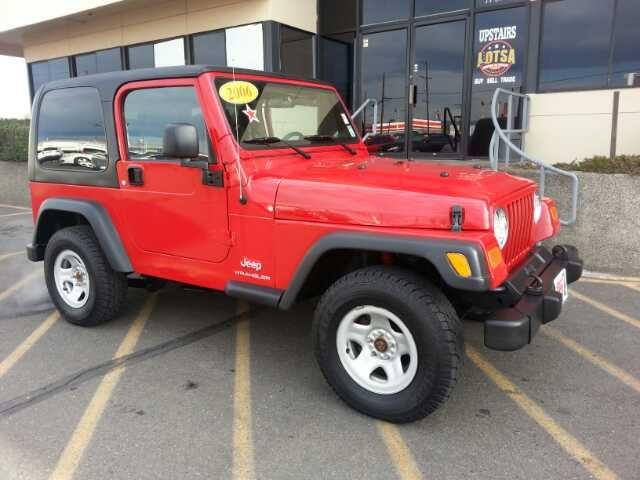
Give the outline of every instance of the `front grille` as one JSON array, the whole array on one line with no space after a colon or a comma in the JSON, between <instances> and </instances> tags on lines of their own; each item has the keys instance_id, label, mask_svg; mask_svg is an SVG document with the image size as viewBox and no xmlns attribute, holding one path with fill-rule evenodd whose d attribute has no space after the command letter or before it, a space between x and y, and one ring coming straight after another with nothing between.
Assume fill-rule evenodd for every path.
<instances>
[{"instance_id":1,"label":"front grille","mask_svg":"<svg viewBox=\"0 0 640 480\"><path fill-rule=\"evenodd\" d=\"M526 195L508 204L506 208L509 222L509 234L507 242L503 250L503 258L509 270L518 265L527 255L531 249L531 242L533 218L533 196L528 192Z\"/></svg>"}]
</instances>

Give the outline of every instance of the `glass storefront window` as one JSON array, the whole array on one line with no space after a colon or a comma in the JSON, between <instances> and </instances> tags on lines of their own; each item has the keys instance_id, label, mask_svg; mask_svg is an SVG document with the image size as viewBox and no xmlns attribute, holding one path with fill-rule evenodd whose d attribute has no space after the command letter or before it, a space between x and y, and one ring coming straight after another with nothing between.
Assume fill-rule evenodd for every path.
<instances>
[{"instance_id":1,"label":"glass storefront window","mask_svg":"<svg viewBox=\"0 0 640 480\"><path fill-rule=\"evenodd\" d=\"M31 76L33 89L34 94L42 84L50 81L70 78L70 74L69 61L67 57L54 59L38 62L30 63Z\"/></svg>"},{"instance_id":2,"label":"glass storefront window","mask_svg":"<svg viewBox=\"0 0 640 480\"><path fill-rule=\"evenodd\" d=\"M472 156L483 157L488 155L489 143L494 130L491 115L491 103L494 92L497 87L514 91L520 91L523 81L527 47L527 7L511 8L477 14L474 36L472 89L469 139L467 153Z\"/></svg>"},{"instance_id":3,"label":"glass storefront window","mask_svg":"<svg viewBox=\"0 0 640 480\"><path fill-rule=\"evenodd\" d=\"M194 35L192 40L193 50L193 59L195 64L222 66L226 65L226 40L224 31L215 31Z\"/></svg>"},{"instance_id":4,"label":"glass storefront window","mask_svg":"<svg viewBox=\"0 0 640 480\"><path fill-rule=\"evenodd\" d=\"M280 28L280 68L281 72L310 78L314 77L313 52L313 35L307 32L282 25Z\"/></svg>"},{"instance_id":5,"label":"glass storefront window","mask_svg":"<svg viewBox=\"0 0 640 480\"><path fill-rule=\"evenodd\" d=\"M416 87L416 96L411 127L411 150L416 153L457 153L460 147L463 98L466 21L441 23L419 27L415 30L415 59L412 72L413 82Z\"/></svg>"},{"instance_id":6,"label":"glass storefront window","mask_svg":"<svg viewBox=\"0 0 640 480\"><path fill-rule=\"evenodd\" d=\"M133 46L128 48L129 69L150 68L154 68L154 53L152 44L147 44L143 45Z\"/></svg>"},{"instance_id":7,"label":"glass storefront window","mask_svg":"<svg viewBox=\"0 0 640 480\"><path fill-rule=\"evenodd\" d=\"M634 85L630 76L634 73L640 73L640 28L640 2L637 0L618 0L616 20L616 28L614 40L613 62L611 80L611 86L617 87Z\"/></svg>"},{"instance_id":8,"label":"glass storefront window","mask_svg":"<svg viewBox=\"0 0 640 480\"><path fill-rule=\"evenodd\" d=\"M419 16L456 11L470 8L471 0L416 0L415 5L415 15Z\"/></svg>"},{"instance_id":9,"label":"glass storefront window","mask_svg":"<svg viewBox=\"0 0 640 480\"><path fill-rule=\"evenodd\" d=\"M226 29L226 51L227 65L239 68L244 68L258 70L264 70L264 41L262 24L258 23L244 26L229 28Z\"/></svg>"},{"instance_id":10,"label":"glass storefront window","mask_svg":"<svg viewBox=\"0 0 640 480\"><path fill-rule=\"evenodd\" d=\"M411 9L411 0L361 0L362 18L362 25L374 24L398 20L406 20L410 17Z\"/></svg>"},{"instance_id":11,"label":"glass storefront window","mask_svg":"<svg viewBox=\"0 0 640 480\"><path fill-rule=\"evenodd\" d=\"M580 89L605 87L607 83L610 47L612 18L615 0L563 0L547 2L543 5L543 13L539 75L539 88L544 91Z\"/></svg>"},{"instance_id":12,"label":"glass storefront window","mask_svg":"<svg viewBox=\"0 0 640 480\"><path fill-rule=\"evenodd\" d=\"M355 36L352 32L340 35L336 35L329 37L320 37L318 45L319 51L318 78L326 81L334 85L340 93L348 106L351 106L352 100L353 77L354 41Z\"/></svg>"},{"instance_id":13,"label":"glass storefront window","mask_svg":"<svg viewBox=\"0 0 640 480\"><path fill-rule=\"evenodd\" d=\"M119 47L92 53L84 54L75 56L76 75L79 76L122 70L120 51Z\"/></svg>"},{"instance_id":14,"label":"glass storefront window","mask_svg":"<svg viewBox=\"0 0 640 480\"><path fill-rule=\"evenodd\" d=\"M406 67L407 31L403 29L370 34L362 36L361 101L370 98L378 99L379 117L375 121L379 135L375 138L370 139L375 145L369 143L370 151L391 152L401 152L405 150L405 130L407 110L407 74ZM372 132L374 123L373 109L370 105L365 111L364 120L361 131L363 135Z\"/></svg>"},{"instance_id":15,"label":"glass storefront window","mask_svg":"<svg viewBox=\"0 0 640 480\"><path fill-rule=\"evenodd\" d=\"M184 38L178 38L172 40L156 43L153 45L154 51L154 67L161 67L185 65Z\"/></svg>"}]
</instances>

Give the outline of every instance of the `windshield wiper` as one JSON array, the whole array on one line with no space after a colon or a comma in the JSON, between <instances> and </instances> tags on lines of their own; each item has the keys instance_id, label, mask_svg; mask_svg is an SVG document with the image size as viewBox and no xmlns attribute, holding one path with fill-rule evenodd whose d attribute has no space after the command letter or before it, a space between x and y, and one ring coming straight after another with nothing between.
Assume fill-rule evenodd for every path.
<instances>
[{"instance_id":1,"label":"windshield wiper","mask_svg":"<svg viewBox=\"0 0 640 480\"><path fill-rule=\"evenodd\" d=\"M281 139L277 137L269 136L271 137L258 137L251 139L247 140L243 140L243 143L256 144L269 145L271 144L282 143L296 152L302 156L306 159L310 159L311 155Z\"/></svg>"},{"instance_id":2,"label":"windshield wiper","mask_svg":"<svg viewBox=\"0 0 640 480\"><path fill-rule=\"evenodd\" d=\"M321 135L313 135L305 136L304 139L313 142L322 142L329 141L344 148L346 151L352 155L357 155L357 152L346 144L338 141L334 138L330 136L326 135Z\"/></svg>"}]
</instances>

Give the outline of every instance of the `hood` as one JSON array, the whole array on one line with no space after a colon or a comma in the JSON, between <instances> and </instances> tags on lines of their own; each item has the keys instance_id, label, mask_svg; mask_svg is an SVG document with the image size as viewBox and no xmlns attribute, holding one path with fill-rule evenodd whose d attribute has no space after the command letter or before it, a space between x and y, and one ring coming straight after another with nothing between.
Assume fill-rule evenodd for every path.
<instances>
[{"instance_id":1,"label":"hood","mask_svg":"<svg viewBox=\"0 0 640 480\"><path fill-rule=\"evenodd\" d=\"M275 206L275 218L281 219L370 226L443 229L451 229L451 207L456 206L464 207L464 230L486 230L490 228L490 215L493 207L498 206L522 190L533 191L535 184L529 180L490 170L434 163L427 161L406 161L377 157L358 159L349 158L342 161L314 160L289 165L279 184Z\"/></svg>"}]
</instances>

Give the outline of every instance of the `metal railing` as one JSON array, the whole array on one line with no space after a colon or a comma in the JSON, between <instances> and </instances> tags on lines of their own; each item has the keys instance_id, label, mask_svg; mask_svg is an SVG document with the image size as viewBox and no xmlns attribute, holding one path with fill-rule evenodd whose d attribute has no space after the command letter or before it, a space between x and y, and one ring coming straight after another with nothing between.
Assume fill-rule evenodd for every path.
<instances>
[{"instance_id":1,"label":"metal railing","mask_svg":"<svg viewBox=\"0 0 640 480\"><path fill-rule=\"evenodd\" d=\"M368 98L352 113L351 118L353 121L361 113L362 113L369 103L373 103L373 113L372 132L367 132L362 139L366 139L370 135L376 135L378 132L378 100L374 98Z\"/></svg>"},{"instance_id":2,"label":"metal railing","mask_svg":"<svg viewBox=\"0 0 640 480\"><path fill-rule=\"evenodd\" d=\"M546 164L542 161L525 153L522 149L513 143L513 135L522 135L527 133L529 128L529 105L530 99L528 95L497 88L493 96L491 107L492 120L494 127L494 132L490 142L489 153L491 168L497 172L501 159L508 169L514 152L519 158L518 162L527 161L540 167L539 186L539 195L544 196L547 173L557 174L570 178L572 182L571 189L571 209L569 218L560 220L562 225L570 225L576 223L577 213L579 180L575 174ZM497 108L499 104L499 99L501 95L507 96L506 129L500 125ZM514 104L514 97L522 100L521 114L521 125L518 129L515 124L517 108ZM500 141L505 143L504 154L504 159L500 158Z\"/></svg>"}]
</instances>

